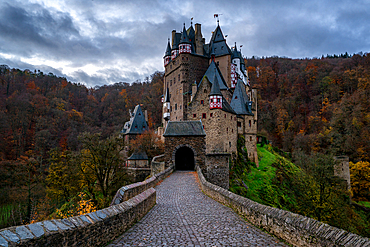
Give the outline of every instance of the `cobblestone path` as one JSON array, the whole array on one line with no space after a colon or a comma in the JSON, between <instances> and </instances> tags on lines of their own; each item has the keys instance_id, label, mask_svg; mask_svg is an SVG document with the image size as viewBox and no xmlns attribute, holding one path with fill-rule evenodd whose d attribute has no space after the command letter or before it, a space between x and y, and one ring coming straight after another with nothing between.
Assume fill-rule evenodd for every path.
<instances>
[{"instance_id":1,"label":"cobblestone path","mask_svg":"<svg viewBox=\"0 0 370 247\"><path fill-rule=\"evenodd\" d=\"M155 188L157 192L157 203L152 210L130 229L108 246L218 246L285 246L283 243L249 224L233 211L229 208L219 203L208 197L201 192L195 172L177 171L167 178L159 185Z\"/></svg>"}]
</instances>

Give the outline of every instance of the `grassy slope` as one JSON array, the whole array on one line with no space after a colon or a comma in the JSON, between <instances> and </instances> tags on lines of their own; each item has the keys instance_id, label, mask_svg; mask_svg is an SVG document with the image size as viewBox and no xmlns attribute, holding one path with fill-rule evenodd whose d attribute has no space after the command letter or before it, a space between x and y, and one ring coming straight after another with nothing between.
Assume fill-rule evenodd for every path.
<instances>
[{"instance_id":1,"label":"grassy slope","mask_svg":"<svg viewBox=\"0 0 370 247\"><path fill-rule=\"evenodd\" d=\"M259 144L257 148L259 159L259 167L251 167L251 173L244 172L238 176L237 181L231 184L230 190L235 193L243 196L262 204L272 206L304 215L304 212L298 212L305 209L301 207L305 207L300 201L301 196L303 196L299 190L298 185L296 181L301 179L300 176L301 170L295 165L285 158L274 152L270 146L266 145L262 148ZM368 237L370 233L366 230L360 228L367 228L369 224L369 216L362 212L356 210L357 215L358 213L357 221L364 221L352 226L345 227L341 226L337 226L361 235ZM247 189L241 185L241 179L249 189ZM370 203L364 203L368 207ZM348 223L352 225L349 221Z\"/></svg>"}]
</instances>

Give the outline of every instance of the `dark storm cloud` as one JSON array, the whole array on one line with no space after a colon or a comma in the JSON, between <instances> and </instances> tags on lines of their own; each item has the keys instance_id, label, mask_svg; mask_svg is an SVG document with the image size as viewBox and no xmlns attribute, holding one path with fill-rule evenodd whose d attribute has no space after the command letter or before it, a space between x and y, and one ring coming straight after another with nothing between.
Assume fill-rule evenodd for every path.
<instances>
[{"instance_id":1,"label":"dark storm cloud","mask_svg":"<svg viewBox=\"0 0 370 247\"><path fill-rule=\"evenodd\" d=\"M110 84L113 82L133 82L132 78L138 78L142 75L137 74L139 73L131 72L127 73L125 77L123 77L121 71L114 69L109 69L107 70L102 70L98 72L102 72L100 73L107 75L105 76L95 74L93 75L89 75L85 72L81 70L76 71L72 73L69 77L70 81L78 83L79 82L85 82L86 86L90 87L101 86L105 85Z\"/></svg>"},{"instance_id":2,"label":"dark storm cloud","mask_svg":"<svg viewBox=\"0 0 370 247\"><path fill-rule=\"evenodd\" d=\"M259 1L245 0L235 1L213 0L212 2L195 0L167 0L161 1L129 0L125 1L117 0L106 1L102 0L87 1L73 0L56 5L46 5L51 2L30 3L26 2L6 0L0 3L0 53L19 58L14 64L32 67L32 64L21 64L22 58L30 60L38 57L42 61L62 61L67 71L76 70L72 74L68 73L67 78L77 82L83 82L89 85L99 85L121 81L132 82L138 79L143 79L157 70L163 70L162 58L172 30L181 31L185 21L188 28L190 24L190 18L194 16L194 23L201 22L204 39L208 42L217 24L212 14L220 13L220 24L230 46L236 41L238 45L243 45L242 51L245 56L270 56L275 55L291 57L314 57L328 54L349 52L350 54L361 51L366 52L370 50L370 14L369 1L348 1L344 0L332 1L294 1L290 0L272 1L263 0ZM44 67L50 72L61 72L60 68ZM88 64L97 68L94 72L85 70ZM0 56L0 63L6 59Z\"/></svg>"}]
</instances>

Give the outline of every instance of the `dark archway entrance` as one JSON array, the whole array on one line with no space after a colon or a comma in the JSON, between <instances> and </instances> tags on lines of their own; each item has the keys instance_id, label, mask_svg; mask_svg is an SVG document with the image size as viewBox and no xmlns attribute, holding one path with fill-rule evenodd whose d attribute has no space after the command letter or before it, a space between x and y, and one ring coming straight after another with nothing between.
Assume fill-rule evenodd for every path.
<instances>
[{"instance_id":1,"label":"dark archway entrance","mask_svg":"<svg viewBox=\"0 0 370 247\"><path fill-rule=\"evenodd\" d=\"M193 170L195 169L194 160L194 153L191 148L187 147L180 147L180 148L176 150L175 157L175 166L176 170Z\"/></svg>"}]
</instances>

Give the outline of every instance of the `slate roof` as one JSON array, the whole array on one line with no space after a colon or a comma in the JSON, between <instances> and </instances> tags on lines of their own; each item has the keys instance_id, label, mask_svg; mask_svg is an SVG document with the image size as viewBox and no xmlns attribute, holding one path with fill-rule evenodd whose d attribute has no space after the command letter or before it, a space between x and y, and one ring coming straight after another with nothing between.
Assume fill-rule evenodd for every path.
<instances>
[{"instance_id":1,"label":"slate roof","mask_svg":"<svg viewBox=\"0 0 370 247\"><path fill-rule=\"evenodd\" d=\"M219 56L230 54L231 54L231 51L228 45L227 44L222 32L220 26L218 25L213 33L210 41L210 45L212 48L213 52L214 52L216 57Z\"/></svg>"},{"instance_id":2,"label":"slate roof","mask_svg":"<svg viewBox=\"0 0 370 247\"><path fill-rule=\"evenodd\" d=\"M170 97L168 96L170 96L169 92L169 88L167 87L166 91L165 98L164 102L170 102Z\"/></svg>"},{"instance_id":3,"label":"slate roof","mask_svg":"<svg viewBox=\"0 0 370 247\"><path fill-rule=\"evenodd\" d=\"M150 129L149 128L144 115L139 104L135 108L132 116L130 116L130 120L125 123L124 127L121 132L121 133L126 134L140 134L146 130Z\"/></svg>"},{"instance_id":4,"label":"slate roof","mask_svg":"<svg viewBox=\"0 0 370 247\"><path fill-rule=\"evenodd\" d=\"M135 150L133 154L127 159L130 160L148 160L148 156L147 156L146 152L142 151L139 151Z\"/></svg>"},{"instance_id":5,"label":"slate roof","mask_svg":"<svg viewBox=\"0 0 370 247\"><path fill-rule=\"evenodd\" d=\"M163 136L206 136L206 134L203 128L202 122L200 120L198 121L169 121L166 128L164 133Z\"/></svg>"},{"instance_id":6,"label":"slate roof","mask_svg":"<svg viewBox=\"0 0 370 247\"><path fill-rule=\"evenodd\" d=\"M234 91L230 105L235 112L240 115L253 115L250 108L250 102L247 93L246 93L243 81L240 79L238 79L237 84Z\"/></svg>"},{"instance_id":7,"label":"slate roof","mask_svg":"<svg viewBox=\"0 0 370 247\"><path fill-rule=\"evenodd\" d=\"M167 48L165 54L165 56L171 56L171 49L170 42L168 39L168 43Z\"/></svg>"},{"instance_id":8,"label":"slate roof","mask_svg":"<svg viewBox=\"0 0 370 247\"><path fill-rule=\"evenodd\" d=\"M187 32L185 28L185 24L184 22L183 32L181 34L181 38L179 44L184 43L190 43L189 38Z\"/></svg>"},{"instance_id":9,"label":"slate roof","mask_svg":"<svg viewBox=\"0 0 370 247\"><path fill-rule=\"evenodd\" d=\"M220 95L222 96L220 89L220 88L216 74L216 71L214 74L213 82L211 87L211 91L209 95L211 96L214 95Z\"/></svg>"},{"instance_id":10,"label":"slate roof","mask_svg":"<svg viewBox=\"0 0 370 247\"><path fill-rule=\"evenodd\" d=\"M179 45L181 37L181 33L175 33L173 42L172 46L172 50L177 50L179 49Z\"/></svg>"},{"instance_id":11,"label":"slate roof","mask_svg":"<svg viewBox=\"0 0 370 247\"><path fill-rule=\"evenodd\" d=\"M215 77L215 74L219 84L220 90L227 90L228 88L219 68L216 65L214 61L212 61L207 70L204 76L207 76L208 80L213 84L213 81Z\"/></svg>"},{"instance_id":12,"label":"slate roof","mask_svg":"<svg viewBox=\"0 0 370 247\"><path fill-rule=\"evenodd\" d=\"M195 31L192 25L191 25L189 29L187 31L188 37L190 41L190 42L194 43L195 39Z\"/></svg>"}]
</instances>

